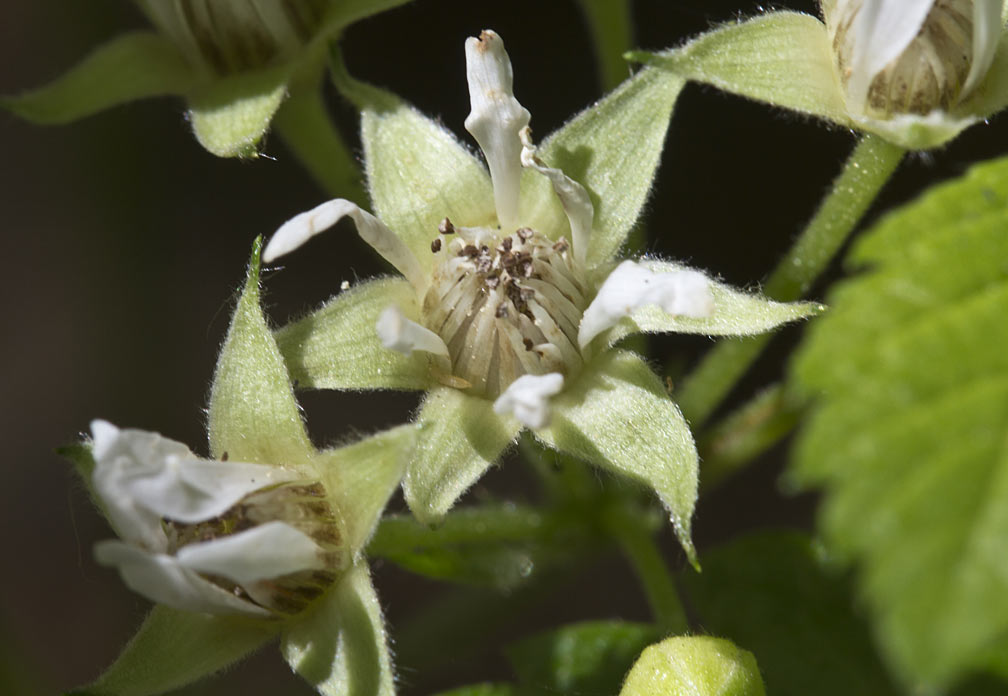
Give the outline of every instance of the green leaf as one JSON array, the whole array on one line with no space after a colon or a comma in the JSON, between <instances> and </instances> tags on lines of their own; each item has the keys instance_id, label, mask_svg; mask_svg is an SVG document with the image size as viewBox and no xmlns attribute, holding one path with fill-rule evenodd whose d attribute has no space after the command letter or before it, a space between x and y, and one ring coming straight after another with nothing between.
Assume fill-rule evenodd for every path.
<instances>
[{"instance_id":1,"label":"green leaf","mask_svg":"<svg viewBox=\"0 0 1008 696\"><path fill-rule=\"evenodd\" d=\"M189 113L194 135L203 147L218 157L256 157L257 145L268 129L274 115L287 95L287 82L290 76L290 65L277 68L235 75L215 80L200 90L190 94Z\"/></svg>"},{"instance_id":2,"label":"green leaf","mask_svg":"<svg viewBox=\"0 0 1008 696\"><path fill-rule=\"evenodd\" d=\"M570 453L598 466L629 477L653 489L666 507L679 540L690 559L695 562L695 552L691 539L691 519L697 495L698 458L693 439L687 425L658 378L638 356L624 351L608 351L585 366L581 375L553 401L554 416L550 428L536 431L536 436L550 447Z\"/></svg>"},{"instance_id":3,"label":"green leaf","mask_svg":"<svg viewBox=\"0 0 1008 696\"><path fill-rule=\"evenodd\" d=\"M1008 159L977 166L965 177L935 189L916 202L888 217L858 242L847 261L872 270L838 286L831 295L832 312L814 326L793 373L800 386L823 394L797 448L792 474L801 484L825 487L820 525L831 545L859 566L859 587L873 613L875 629L889 663L906 683L942 687L1003 657L1004 637L1008 631L1008 556L1003 549L1008 533L1008 350L1008 264L1008 202Z\"/></svg>"},{"instance_id":4,"label":"green leaf","mask_svg":"<svg viewBox=\"0 0 1008 696\"><path fill-rule=\"evenodd\" d=\"M646 649L628 676L619 696L764 696L765 691L754 656L725 639L698 636L669 638Z\"/></svg>"},{"instance_id":5,"label":"green leaf","mask_svg":"<svg viewBox=\"0 0 1008 696\"><path fill-rule=\"evenodd\" d=\"M557 167L588 190L594 209L594 220L588 253L589 266L609 261L616 255L638 218L651 187L660 158L673 107L684 83L681 78L661 70L645 69L625 82L599 102L579 114L543 142L539 154L549 166ZM567 230L568 221L548 182L535 172L526 171L522 181L523 219L528 219L534 228L545 230Z\"/></svg>"},{"instance_id":6,"label":"green leaf","mask_svg":"<svg viewBox=\"0 0 1008 696\"><path fill-rule=\"evenodd\" d=\"M354 566L307 615L291 625L281 641L281 649L290 666L325 696L395 696L395 687L380 608L365 562Z\"/></svg>"},{"instance_id":7,"label":"green leaf","mask_svg":"<svg viewBox=\"0 0 1008 696\"><path fill-rule=\"evenodd\" d=\"M507 648L507 656L522 685L544 693L577 694L581 696L608 696L618 692L624 677L642 650L661 636L655 626L619 621L592 621L569 625L524 639Z\"/></svg>"},{"instance_id":8,"label":"green leaf","mask_svg":"<svg viewBox=\"0 0 1008 696\"><path fill-rule=\"evenodd\" d=\"M67 123L129 101L156 96L185 93L193 83L195 75L176 48L167 39L149 32L138 32L117 37L99 48L64 75L46 86L16 96L0 98L0 105L27 120L42 124L58 124Z\"/></svg>"},{"instance_id":9,"label":"green leaf","mask_svg":"<svg viewBox=\"0 0 1008 696\"><path fill-rule=\"evenodd\" d=\"M282 624L276 621L209 615L180 611L159 605L154 608L117 660L94 683L78 692L81 696L147 696L173 690L221 670L255 650L279 633Z\"/></svg>"},{"instance_id":10,"label":"green leaf","mask_svg":"<svg viewBox=\"0 0 1008 696\"><path fill-rule=\"evenodd\" d=\"M855 613L851 591L845 578L824 564L821 554L805 533L794 531L770 531L751 534L702 555L703 575L685 574L683 580L703 630L727 637L750 648L758 660L769 692L778 696L848 696L852 694L897 694L872 646L868 627ZM828 650L823 646L828 636Z\"/></svg>"},{"instance_id":11,"label":"green leaf","mask_svg":"<svg viewBox=\"0 0 1008 696\"><path fill-rule=\"evenodd\" d=\"M318 479L324 482L330 498L340 512L344 545L349 547L354 553L362 549L373 532L386 503L399 485L405 468L406 460L415 440L415 428L405 425L375 435L349 445L321 452L312 459Z\"/></svg>"},{"instance_id":12,"label":"green leaf","mask_svg":"<svg viewBox=\"0 0 1008 696\"><path fill-rule=\"evenodd\" d=\"M492 189L488 171L449 131L390 94L367 87L381 96L384 102L364 104L362 108L361 132L368 184L376 215L406 243L426 270L434 269L434 257L430 248L431 240L437 236L439 222L447 217L458 226L496 226L496 216Z\"/></svg>"},{"instance_id":13,"label":"green leaf","mask_svg":"<svg viewBox=\"0 0 1008 696\"><path fill-rule=\"evenodd\" d=\"M302 387L321 389L375 389L379 388L424 390L431 386L427 356L418 350L408 356L386 348L380 342L375 327L379 314L390 305L395 305L411 320L420 321L414 288L402 278L381 278L364 282L339 294L313 313L276 331L276 340L289 368L292 378Z\"/></svg>"},{"instance_id":14,"label":"green leaf","mask_svg":"<svg viewBox=\"0 0 1008 696\"><path fill-rule=\"evenodd\" d=\"M417 443L403 483L404 494L411 511L423 524L438 521L465 491L475 483L517 436L522 426L514 419L502 417L494 413L491 400L466 394L456 389L445 387L436 387L428 393L417 420Z\"/></svg>"},{"instance_id":15,"label":"green leaf","mask_svg":"<svg viewBox=\"0 0 1008 696\"><path fill-rule=\"evenodd\" d=\"M639 333L683 333L713 336L746 336L767 332L787 323L811 317L822 312L826 307L816 302L797 302L791 303L777 302L758 295L740 291L726 284L710 280L710 287L714 302L714 311L710 316L701 318L670 315L655 304L636 309L631 316L623 319L609 334L608 342L612 344L628 335ZM671 272L687 270L683 265L643 258L640 263L655 272Z\"/></svg>"},{"instance_id":16,"label":"green leaf","mask_svg":"<svg viewBox=\"0 0 1008 696\"><path fill-rule=\"evenodd\" d=\"M772 12L744 22L727 24L692 40L683 47L656 54L640 52L631 54L632 59L655 65L688 79L711 85L732 93L822 118L847 127L855 127L847 112L844 96L834 75L832 46L825 27L817 18L793 12Z\"/></svg>"},{"instance_id":17,"label":"green leaf","mask_svg":"<svg viewBox=\"0 0 1008 696\"><path fill-rule=\"evenodd\" d=\"M208 425L211 456L221 458L225 453L233 460L264 464L296 466L314 453L305 431L298 405L295 400L285 364L271 332L267 326L260 307L259 277L262 240L258 238L254 243L244 290L239 299L217 364L211 391L208 415Z\"/></svg>"},{"instance_id":18,"label":"green leaf","mask_svg":"<svg viewBox=\"0 0 1008 696\"><path fill-rule=\"evenodd\" d=\"M391 561L414 573L432 578L508 591L528 580L533 571L570 555L572 550L585 546L584 542L560 531L556 520L534 510L507 504L455 509L447 514L443 522L432 529L407 516L385 516L368 548L368 553Z\"/></svg>"}]
</instances>

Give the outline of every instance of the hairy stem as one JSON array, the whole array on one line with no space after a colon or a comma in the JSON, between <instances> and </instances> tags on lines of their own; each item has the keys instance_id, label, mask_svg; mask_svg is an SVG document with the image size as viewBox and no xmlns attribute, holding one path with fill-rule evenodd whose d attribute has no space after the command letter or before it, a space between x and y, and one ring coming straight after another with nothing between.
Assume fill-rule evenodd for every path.
<instances>
[{"instance_id":1,"label":"hairy stem","mask_svg":"<svg viewBox=\"0 0 1008 696\"><path fill-rule=\"evenodd\" d=\"M787 301L798 299L806 292L830 263L904 156L905 150L879 137L868 134L862 137L817 213L772 273L764 286L765 294L774 300ZM723 342L710 351L683 383L675 398L686 417L695 429L703 424L756 359L770 339L771 333L755 337Z\"/></svg>"}]
</instances>

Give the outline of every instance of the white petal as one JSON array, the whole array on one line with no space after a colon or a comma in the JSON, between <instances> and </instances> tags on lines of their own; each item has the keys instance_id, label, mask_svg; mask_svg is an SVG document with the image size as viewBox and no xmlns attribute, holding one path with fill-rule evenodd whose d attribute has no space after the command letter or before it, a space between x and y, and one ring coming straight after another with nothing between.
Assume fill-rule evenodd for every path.
<instances>
[{"instance_id":1,"label":"white petal","mask_svg":"<svg viewBox=\"0 0 1008 696\"><path fill-rule=\"evenodd\" d=\"M330 228L345 216L354 220L359 236L402 273L411 284L420 291L426 290L426 279L414 254L399 237L377 218L350 201L343 199L334 199L322 204L287 221L272 236L263 253L263 261L268 263L296 249L314 236Z\"/></svg>"},{"instance_id":2,"label":"white petal","mask_svg":"<svg viewBox=\"0 0 1008 696\"><path fill-rule=\"evenodd\" d=\"M204 460L193 457L187 458L168 457L163 460L159 471L130 476L128 471L124 477L123 488L136 502L159 516L185 523L196 523L221 515L248 494L268 486L299 478L294 472L276 467L233 461Z\"/></svg>"},{"instance_id":3,"label":"white petal","mask_svg":"<svg viewBox=\"0 0 1008 696\"><path fill-rule=\"evenodd\" d=\"M713 311L713 297L708 279L699 271L685 270L665 273L655 272L635 262L627 260L623 262L608 276L582 317L578 338L580 346L584 348L596 336L639 308L650 305L657 305L670 314L700 318L709 316Z\"/></svg>"},{"instance_id":4,"label":"white petal","mask_svg":"<svg viewBox=\"0 0 1008 696\"><path fill-rule=\"evenodd\" d=\"M138 477L157 476L167 459L193 457L192 452L183 444L152 432L129 429L122 430L102 419L91 422L95 468L92 474L92 484L103 503L112 527L121 538L140 544L151 550L160 551L166 548L167 540L161 527L160 516L138 502L130 490L130 483Z\"/></svg>"},{"instance_id":5,"label":"white petal","mask_svg":"<svg viewBox=\"0 0 1008 696\"><path fill-rule=\"evenodd\" d=\"M449 358L448 348L440 336L404 316L397 306L391 305L382 312L377 321L375 328L380 340L385 348L409 355L413 350L418 350Z\"/></svg>"},{"instance_id":6,"label":"white petal","mask_svg":"<svg viewBox=\"0 0 1008 696\"><path fill-rule=\"evenodd\" d=\"M498 221L506 231L517 227L518 198L521 169L519 132L530 122L530 115L513 96L513 76L511 64L502 40L494 31L486 30L477 38L467 38L465 49L471 109L464 125L477 141L487 160L493 185Z\"/></svg>"},{"instance_id":7,"label":"white petal","mask_svg":"<svg viewBox=\"0 0 1008 696\"><path fill-rule=\"evenodd\" d=\"M176 558L168 555L151 553L116 540L106 540L95 545L95 557L100 564L117 568L125 584L133 590L157 602L179 609L197 612L242 614L259 617L270 616L269 612L254 604L238 597L206 580L193 571L180 566Z\"/></svg>"},{"instance_id":8,"label":"white petal","mask_svg":"<svg viewBox=\"0 0 1008 696\"><path fill-rule=\"evenodd\" d=\"M550 398L563 390L564 377L559 373L550 373L543 375L524 375L516 379L496 400L493 405L494 412L501 415L512 415L527 427L537 429L547 427L551 419Z\"/></svg>"},{"instance_id":9,"label":"white petal","mask_svg":"<svg viewBox=\"0 0 1008 696\"><path fill-rule=\"evenodd\" d=\"M848 107L855 115L863 113L870 85L875 76L891 62L901 55L917 35L936 0L864 0L848 35L848 39L852 42L849 69L851 73L848 85ZM837 9L841 15L846 14L840 6L848 4L837 2Z\"/></svg>"},{"instance_id":10,"label":"white petal","mask_svg":"<svg viewBox=\"0 0 1008 696\"><path fill-rule=\"evenodd\" d=\"M199 572L225 577L241 585L247 585L260 580L274 578L301 571L325 567L321 548L306 534L283 522L274 521L231 535L200 543L191 544L180 548L176 555L180 566Z\"/></svg>"},{"instance_id":11,"label":"white petal","mask_svg":"<svg viewBox=\"0 0 1008 696\"><path fill-rule=\"evenodd\" d=\"M973 52L970 70L960 95L960 100L966 97L985 77L994 59L1002 32L1002 8L1003 0L974 0L973 17Z\"/></svg>"},{"instance_id":12,"label":"white petal","mask_svg":"<svg viewBox=\"0 0 1008 696\"><path fill-rule=\"evenodd\" d=\"M522 166L534 169L549 179L558 198L568 218L571 230L573 253L578 263L583 265L586 259L588 243L593 221L593 207L587 192L579 183L568 177L559 169L546 167L536 154L536 146L532 143L530 130L527 126L520 132L520 140L522 144L521 158Z\"/></svg>"}]
</instances>

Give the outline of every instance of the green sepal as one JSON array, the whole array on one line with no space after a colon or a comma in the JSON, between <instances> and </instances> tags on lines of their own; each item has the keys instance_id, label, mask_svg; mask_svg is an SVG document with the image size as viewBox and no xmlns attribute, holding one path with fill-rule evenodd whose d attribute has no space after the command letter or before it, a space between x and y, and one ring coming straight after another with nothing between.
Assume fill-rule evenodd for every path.
<instances>
[{"instance_id":1,"label":"green sepal","mask_svg":"<svg viewBox=\"0 0 1008 696\"><path fill-rule=\"evenodd\" d=\"M812 327L794 365L795 384L819 398L796 447L791 480L825 489L819 525L830 549L858 566L858 587L870 612L882 653L893 672L914 688L943 690L972 672L1003 668L1008 617L1008 561L1003 542L1008 536L1008 460L1004 448L1008 423L1008 329L1008 276L1006 272L1008 213L1008 158L976 166L962 178L935 188L915 202L889 215L859 240L847 260L852 267L871 269L833 288L830 313Z\"/></svg>"},{"instance_id":2,"label":"green sepal","mask_svg":"<svg viewBox=\"0 0 1008 696\"><path fill-rule=\"evenodd\" d=\"M396 305L408 319L419 321L416 293L412 286L402 278L381 278L366 281L339 294L313 313L278 330L275 335L277 343L288 365L291 376L301 388L358 390L380 388L410 390L425 390L431 386L428 354L416 350L410 356L385 348L380 342L375 326L380 313L391 305Z\"/></svg>"},{"instance_id":3,"label":"green sepal","mask_svg":"<svg viewBox=\"0 0 1008 696\"><path fill-rule=\"evenodd\" d=\"M91 443L89 438L86 442L79 442L57 448L56 453L72 463L82 482L88 487L88 491L94 501L100 500L94 494L91 484L93 471L96 465L93 456Z\"/></svg>"},{"instance_id":4,"label":"green sepal","mask_svg":"<svg viewBox=\"0 0 1008 696\"><path fill-rule=\"evenodd\" d=\"M232 460L272 465L282 464L295 467L307 460L314 452L305 430L299 407L295 399L284 361L260 308L259 274L262 239L258 237L254 242L245 285L237 303L225 341L218 360L212 385L208 413L208 427L211 457L221 458L226 454Z\"/></svg>"},{"instance_id":5,"label":"green sepal","mask_svg":"<svg viewBox=\"0 0 1008 696\"><path fill-rule=\"evenodd\" d=\"M632 20L629 0L579 0L579 4L587 22L594 44L599 76L603 90L607 91L617 86L628 75L628 67L622 56L631 47L632 33Z\"/></svg>"},{"instance_id":6,"label":"green sepal","mask_svg":"<svg viewBox=\"0 0 1008 696\"><path fill-rule=\"evenodd\" d=\"M324 696L395 696L395 687L381 611L366 563L360 561L350 569L306 615L290 625L281 640L281 650L289 665L310 683Z\"/></svg>"},{"instance_id":7,"label":"green sepal","mask_svg":"<svg viewBox=\"0 0 1008 696\"><path fill-rule=\"evenodd\" d=\"M376 215L404 241L425 270L432 271L436 258L431 251L431 241L438 236L438 225L446 217L458 226L496 226L496 216L492 187L487 169L453 134L392 94L371 86L353 82L347 89L362 110L361 131L367 182ZM347 84L348 79L336 84Z\"/></svg>"},{"instance_id":8,"label":"green sepal","mask_svg":"<svg viewBox=\"0 0 1008 696\"><path fill-rule=\"evenodd\" d=\"M969 95L965 101L957 107L955 111L976 115L981 118L997 113L1008 107L1008 32L1004 32L1001 37L994 59L984 79L973 93ZM1008 20L1008 4L1006 4L1002 22L1003 27Z\"/></svg>"},{"instance_id":9,"label":"green sepal","mask_svg":"<svg viewBox=\"0 0 1008 696\"><path fill-rule=\"evenodd\" d=\"M620 696L765 696L765 690L754 655L725 639L703 636L669 638L646 649L628 674Z\"/></svg>"},{"instance_id":10,"label":"green sepal","mask_svg":"<svg viewBox=\"0 0 1008 696\"><path fill-rule=\"evenodd\" d=\"M227 616L217 616L181 611L158 604L149 614L135 636L131 639L115 662L92 684L72 693L76 696L148 696L173 690L222 670L257 649L280 632L282 625L279 621Z\"/></svg>"},{"instance_id":11,"label":"green sepal","mask_svg":"<svg viewBox=\"0 0 1008 696\"><path fill-rule=\"evenodd\" d=\"M258 144L269 127L272 119L286 97L291 66L281 66L276 68L234 75L215 80L189 95L189 116L195 137L204 148L217 157L256 157Z\"/></svg>"},{"instance_id":12,"label":"green sepal","mask_svg":"<svg viewBox=\"0 0 1008 696\"><path fill-rule=\"evenodd\" d=\"M596 104L585 110L543 141L538 154L549 166L560 168L566 175L586 188L594 208L594 217L587 257L589 267L609 261L616 255L638 218L651 187L660 158L673 108L684 82L680 77L661 70L645 69L622 84ZM537 172L526 170L522 176L521 218L537 230L568 230L568 220L550 184Z\"/></svg>"},{"instance_id":13,"label":"green sepal","mask_svg":"<svg viewBox=\"0 0 1008 696\"><path fill-rule=\"evenodd\" d=\"M341 516L342 545L350 548L352 554L360 551L371 537L387 502L400 483L405 468L406 460L415 440L415 429L407 424L377 434L346 446L320 452L313 460L319 479L324 483L330 499Z\"/></svg>"},{"instance_id":14,"label":"green sepal","mask_svg":"<svg viewBox=\"0 0 1008 696\"><path fill-rule=\"evenodd\" d=\"M617 693L628 671L641 651L661 637L660 631L654 625L621 621L587 621L557 628L521 640L509 646L505 652L521 685L534 687L541 693L576 694L587 696L605 696Z\"/></svg>"},{"instance_id":15,"label":"green sepal","mask_svg":"<svg viewBox=\"0 0 1008 696\"><path fill-rule=\"evenodd\" d=\"M691 539L691 519L697 497L698 479L698 456L690 430L675 404L669 399L663 384L640 357L626 351L608 351L585 366L581 375L553 400L553 420L548 428L535 431L536 436L549 447L572 454L600 467L629 477L653 489L666 507L677 536L692 563L696 566L696 554Z\"/></svg>"},{"instance_id":16,"label":"green sepal","mask_svg":"<svg viewBox=\"0 0 1008 696\"><path fill-rule=\"evenodd\" d=\"M813 302L784 303L773 301L759 295L737 290L729 285L709 279L710 287L714 302L714 311L710 316L699 318L672 315L655 305L645 306L634 311L630 316L623 319L611 330L607 338L609 344L636 333L681 333L714 336L747 336L767 332L787 323L812 317L824 311L826 306ZM672 272L688 270L684 265L643 258L639 263L655 272Z\"/></svg>"},{"instance_id":17,"label":"green sepal","mask_svg":"<svg viewBox=\"0 0 1008 696\"><path fill-rule=\"evenodd\" d=\"M709 84L729 92L825 119L846 127L854 127L834 73L832 48L825 26L815 17L793 12L773 12L744 22L727 24L694 39L682 47L659 53L633 52L628 57L674 72L687 79Z\"/></svg>"},{"instance_id":18,"label":"green sepal","mask_svg":"<svg viewBox=\"0 0 1008 696\"><path fill-rule=\"evenodd\" d=\"M703 576L687 574L682 579L690 604L705 630L751 647L760 665L768 691L776 696L849 696L853 694L898 694L874 648L867 623L856 609L849 577L830 565L822 549L805 532L776 530L750 533L702 554ZM829 636L829 649L823 649L823 636Z\"/></svg>"},{"instance_id":19,"label":"green sepal","mask_svg":"<svg viewBox=\"0 0 1008 696\"><path fill-rule=\"evenodd\" d=\"M455 508L433 529L406 515L385 516L367 550L369 554L391 561L411 572L426 577L474 586L489 587L500 592L508 592L527 581L534 570L541 571L544 566L570 555L571 550L583 546L568 534L560 532L557 520L530 508L508 504Z\"/></svg>"},{"instance_id":20,"label":"green sepal","mask_svg":"<svg viewBox=\"0 0 1008 696\"><path fill-rule=\"evenodd\" d=\"M491 400L470 395L454 388L436 387L429 392L422 406L416 423L417 441L402 485L407 504L418 520L426 524L438 522L463 493L474 484L518 435L521 426L515 419L494 414Z\"/></svg>"},{"instance_id":21,"label":"green sepal","mask_svg":"<svg viewBox=\"0 0 1008 696\"><path fill-rule=\"evenodd\" d=\"M24 119L41 124L63 124L126 102L154 96L182 94L190 88L196 78L195 73L172 43L159 35L149 32L136 32L115 38L99 48L61 77L42 87L19 95L0 98L0 105Z\"/></svg>"}]
</instances>

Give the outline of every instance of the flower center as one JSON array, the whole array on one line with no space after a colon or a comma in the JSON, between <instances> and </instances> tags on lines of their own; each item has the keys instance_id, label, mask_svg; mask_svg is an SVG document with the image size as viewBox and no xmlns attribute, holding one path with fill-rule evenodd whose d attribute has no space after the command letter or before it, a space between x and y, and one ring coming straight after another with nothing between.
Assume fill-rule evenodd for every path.
<instances>
[{"instance_id":1,"label":"flower center","mask_svg":"<svg viewBox=\"0 0 1008 696\"><path fill-rule=\"evenodd\" d=\"M254 587L240 585L225 577L203 574L206 579L236 595L277 612L291 615L299 613L324 592L336 579L336 571L343 565L338 522L321 483L293 482L278 485L251 493L218 517L192 524L165 519L163 525L168 541L167 553L172 555L187 545L223 538L269 522L282 521L311 537L325 552L326 569L306 570L255 583Z\"/></svg>"},{"instance_id":2,"label":"flower center","mask_svg":"<svg viewBox=\"0 0 1008 696\"><path fill-rule=\"evenodd\" d=\"M918 34L902 53L873 78L868 89L867 108L874 116L889 117L895 114L910 113L925 115L936 109L949 109L955 105L970 71L973 47L973 0L936 0ZM834 39L834 48L837 54L839 71L846 86L849 77L850 51L858 49L847 42L848 34L861 7L860 3L852 3L852 10L840 21Z\"/></svg>"},{"instance_id":3,"label":"flower center","mask_svg":"<svg viewBox=\"0 0 1008 696\"><path fill-rule=\"evenodd\" d=\"M518 376L559 372L569 377L583 364L577 342L578 326L587 303L586 288L579 279L580 273L564 237L555 242L527 227L505 236L488 228L456 228L446 217L439 228L440 235L431 243L432 252L441 258L423 305L423 323L442 338L449 350L453 378L463 380L457 385L490 398L500 395Z\"/></svg>"}]
</instances>

